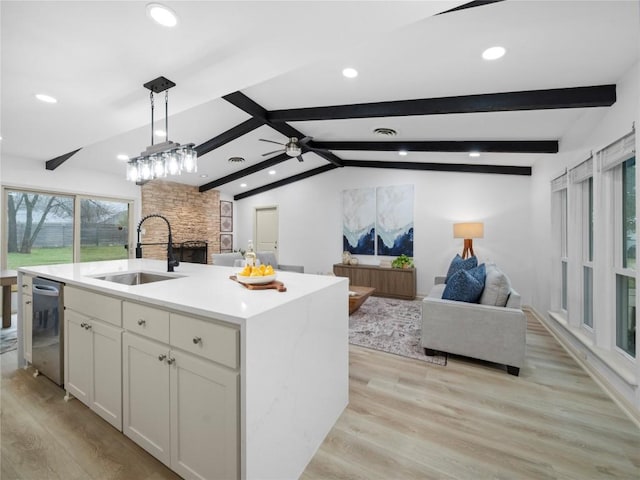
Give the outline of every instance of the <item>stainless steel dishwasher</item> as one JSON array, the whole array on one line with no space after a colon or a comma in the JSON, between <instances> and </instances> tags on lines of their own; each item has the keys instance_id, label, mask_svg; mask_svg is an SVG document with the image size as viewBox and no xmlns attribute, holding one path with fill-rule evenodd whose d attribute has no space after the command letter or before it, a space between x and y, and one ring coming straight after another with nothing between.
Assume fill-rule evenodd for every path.
<instances>
[{"instance_id":1,"label":"stainless steel dishwasher","mask_svg":"<svg viewBox=\"0 0 640 480\"><path fill-rule=\"evenodd\" d=\"M64 336L63 331L64 325L63 288L64 284L43 278L37 277L33 281L32 293L33 294L32 340L32 364L36 370L36 374L43 374L57 384L62 386L64 382Z\"/></svg>"}]
</instances>

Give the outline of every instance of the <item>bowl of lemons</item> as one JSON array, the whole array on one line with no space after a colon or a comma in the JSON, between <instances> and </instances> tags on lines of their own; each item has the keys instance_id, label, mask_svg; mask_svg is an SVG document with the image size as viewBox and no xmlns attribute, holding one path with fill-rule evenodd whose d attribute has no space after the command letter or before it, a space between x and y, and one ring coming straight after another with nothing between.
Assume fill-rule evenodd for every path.
<instances>
[{"instance_id":1,"label":"bowl of lemons","mask_svg":"<svg viewBox=\"0 0 640 480\"><path fill-rule=\"evenodd\" d=\"M272 266L263 264L259 266L245 266L243 270L237 273L237 280L246 284L266 284L276 280L276 273Z\"/></svg>"}]
</instances>

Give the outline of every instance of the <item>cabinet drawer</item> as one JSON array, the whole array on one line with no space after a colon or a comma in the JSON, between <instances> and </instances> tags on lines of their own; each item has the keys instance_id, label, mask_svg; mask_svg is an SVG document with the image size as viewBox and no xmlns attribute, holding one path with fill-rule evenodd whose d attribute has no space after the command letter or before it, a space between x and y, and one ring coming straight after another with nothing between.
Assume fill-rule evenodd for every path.
<instances>
[{"instance_id":1,"label":"cabinet drawer","mask_svg":"<svg viewBox=\"0 0 640 480\"><path fill-rule=\"evenodd\" d=\"M23 274L22 277L22 283L21 281L20 290L21 288L23 294L26 294L31 295L32 293L32 287L33 277Z\"/></svg>"},{"instance_id":2,"label":"cabinet drawer","mask_svg":"<svg viewBox=\"0 0 640 480\"><path fill-rule=\"evenodd\" d=\"M234 369L239 367L239 331L233 328L210 322L172 313L170 317L170 345L212 360Z\"/></svg>"},{"instance_id":3,"label":"cabinet drawer","mask_svg":"<svg viewBox=\"0 0 640 480\"><path fill-rule=\"evenodd\" d=\"M65 308L69 308L93 318L99 319L117 326L122 326L121 305L122 301L118 299L69 286L65 286L64 293L64 302Z\"/></svg>"},{"instance_id":4,"label":"cabinet drawer","mask_svg":"<svg viewBox=\"0 0 640 480\"><path fill-rule=\"evenodd\" d=\"M123 304L123 325L126 330L157 340L164 343L169 343L169 312L138 304L125 301Z\"/></svg>"}]
</instances>

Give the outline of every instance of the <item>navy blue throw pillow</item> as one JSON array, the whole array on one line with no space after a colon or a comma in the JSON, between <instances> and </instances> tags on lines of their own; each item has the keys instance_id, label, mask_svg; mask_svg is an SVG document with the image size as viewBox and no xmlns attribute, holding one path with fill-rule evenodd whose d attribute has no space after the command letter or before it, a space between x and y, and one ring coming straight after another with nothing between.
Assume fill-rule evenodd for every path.
<instances>
[{"instance_id":1,"label":"navy blue throw pillow","mask_svg":"<svg viewBox=\"0 0 640 480\"><path fill-rule=\"evenodd\" d=\"M458 253L451 262L448 270L445 283L448 283L449 279L456 273L461 270L469 270L478 266L477 259L474 255L464 260Z\"/></svg>"},{"instance_id":2,"label":"navy blue throw pillow","mask_svg":"<svg viewBox=\"0 0 640 480\"><path fill-rule=\"evenodd\" d=\"M486 270L485 265L484 263L480 265L467 271L482 284L482 285L484 289L486 274Z\"/></svg>"},{"instance_id":3,"label":"navy blue throw pillow","mask_svg":"<svg viewBox=\"0 0 640 480\"><path fill-rule=\"evenodd\" d=\"M484 285L473 276L469 271L461 270L453 275L447 283L442 295L442 299L466 302L471 303L477 303L483 291Z\"/></svg>"}]
</instances>

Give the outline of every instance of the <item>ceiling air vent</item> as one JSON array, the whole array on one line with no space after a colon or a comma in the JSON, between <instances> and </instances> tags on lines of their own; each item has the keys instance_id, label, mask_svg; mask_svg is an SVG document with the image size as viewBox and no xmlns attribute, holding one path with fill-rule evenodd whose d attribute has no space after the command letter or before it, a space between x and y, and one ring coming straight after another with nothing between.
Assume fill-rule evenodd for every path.
<instances>
[{"instance_id":1,"label":"ceiling air vent","mask_svg":"<svg viewBox=\"0 0 640 480\"><path fill-rule=\"evenodd\" d=\"M245 161L246 160L242 157L235 156L229 158L228 161L232 163L240 163Z\"/></svg>"},{"instance_id":2,"label":"ceiling air vent","mask_svg":"<svg viewBox=\"0 0 640 480\"><path fill-rule=\"evenodd\" d=\"M383 128L377 128L373 130L374 133L378 135L385 136L396 136L397 132L394 130L390 128L386 128L382 127Z\"/></svg>"}]
</instances>

